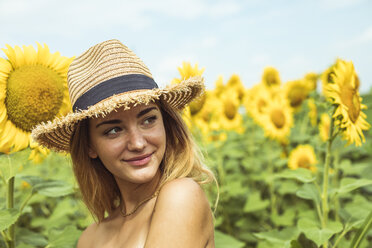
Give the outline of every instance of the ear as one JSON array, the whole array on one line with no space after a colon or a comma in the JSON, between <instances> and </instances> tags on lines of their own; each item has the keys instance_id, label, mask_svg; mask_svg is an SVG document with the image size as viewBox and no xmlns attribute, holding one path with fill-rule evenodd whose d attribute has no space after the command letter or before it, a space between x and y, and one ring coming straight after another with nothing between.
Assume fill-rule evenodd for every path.
<instances>
[{"instance_id":1,"label":"ear","mask_svg":"<svg viewBox=\"0 0 372 248\"><path fill-rule=\"evenodd\" d=\"M89 149L88 154L90 158L95 159L99 156L98 155L90 146Z\"/></svg>"}]
</instances>

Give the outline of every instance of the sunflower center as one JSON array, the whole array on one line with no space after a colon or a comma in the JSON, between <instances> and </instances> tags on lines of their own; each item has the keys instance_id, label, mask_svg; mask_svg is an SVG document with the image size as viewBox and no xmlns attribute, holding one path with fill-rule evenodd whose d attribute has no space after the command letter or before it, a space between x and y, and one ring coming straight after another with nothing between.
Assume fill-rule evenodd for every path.
<instances>
[{"instance_id":1,"label":"sunflower center","mask_svg":"<svg viewBox=\"0 0 372 248\"><path fill-rule=\"evenodd\" d=\"M224 113L227 118L231 120L233 120L237 112L237 108L234 103L233 103L230 101L226 101L224 104Z\"/></svg>"},{"instance_id":2,"label":"sunflower center","mask_svg":"<svg viewBox=\"0 0 372 248\"><path fill-rule=\"evenodd\" d=\"M301 168L309 168L310 166L310 162L309 158L305 156L301 156L298 160L298 167Z\"/></svg>"},{"instance_id":3,"label":"sunflower center","mask_svg":"<svg viewBox=\"0 0 372 248\"><path fill-rule=\"evenodd\" d=\"M275 126L275 127L279 129L283 127L285 124L285 117L282 111L280 110L276 109L272 111L271 112L270 117L272 122Z\"/></svg>"},{"instance_id":4,"label":"sunflower center","mask_svg":"<svg viewBox=\"0 0 372 248\"><path fill-rule=\"evenodd\" d=\"M41 122L45 122L54 118L59 111L61 105L63 100L63 86L64 82L58 73L49 68L39 65L26 65L28 66L23 66L13 71L8 78L5 103L7 110L8 118L14 125L23 130L28 132L32 130L33 127Z\"/></svg>"},{"instance_id":5,"label":"sunflower center","mask_svg":"<svg viewBox=\"0 0 372 248\"><path fill-rule=\"evenodd\" d=\"M348 85L347 87L342 87L341 90L341 99L344 105L345 104L348 108L348 113L350 120L354 123L356 122L360 114L360 102L357 89L354 88Z\"/></svg>"},{"instance_id":6,"label":"sunflower center","mask_svg":"<svg viewBox=\"0 0 372 248\"><path fill-rule=\"evenodd\" d=\"M266 80L267 86L271 87L272 86L279 85L279 82L275 74L273 73L271 73L266 76Z\"/></svg>"},{"instance_id":7,"label":"sunflower center","mask_svg":"<svg viewBox=\"0 0 372 248\"><path fill-rule=\"evenodd\" d=\"M212 114L210 110L207 110L203 112L202 115L202 119L206 122L208 123L211 119Z\"/></svg>"},{"instance_id":8,"label":"sunflower center","mask_svg":"<svg viewBox=\"0 0 372 248\"><path fill-rule=\"evenodd\" d=\"M290 103L291 107L295 108L299 106L300 106L304 99L306 99L307 95L307 92L305 88L303 87L296 86L292 88L288 94L288 98L290 101Z\"/></svg>"}]
</instances>

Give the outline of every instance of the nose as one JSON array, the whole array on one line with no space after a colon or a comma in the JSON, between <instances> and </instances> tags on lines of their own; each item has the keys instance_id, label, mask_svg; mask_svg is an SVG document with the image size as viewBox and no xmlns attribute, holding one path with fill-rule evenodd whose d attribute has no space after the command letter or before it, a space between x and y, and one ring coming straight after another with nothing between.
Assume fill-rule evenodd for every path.
<instances>
[{"instance_id":1,"label":"nose","mask_svg":"<svg viewBox=\"0 0 372 248\"><path fill-rule=\"evenodd\" d=\"M147 142L143 134L138 128L134 128L129 134L128 145L128 150L133 151L140 151L144 149L147 143Z\"/></svg>"}]
</instances>

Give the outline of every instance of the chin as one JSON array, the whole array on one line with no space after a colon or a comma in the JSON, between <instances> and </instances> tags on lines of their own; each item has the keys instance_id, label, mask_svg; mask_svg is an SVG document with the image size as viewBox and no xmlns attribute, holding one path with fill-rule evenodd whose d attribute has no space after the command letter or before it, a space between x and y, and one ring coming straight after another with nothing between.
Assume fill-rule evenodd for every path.
<instances>
[{"instance_id":1,"label":"chin","mask_svg":"<svg viewBox=\"0 0 372 248\"><path fill-rule=\"evenodd\" d=\"M155 169L156 168L143 168L142 170L136 171L132 178L133 182L136 183L147 183L154 179L156 177L157 173L157 172L159 168Z\"/></svg>"}]
</instances>

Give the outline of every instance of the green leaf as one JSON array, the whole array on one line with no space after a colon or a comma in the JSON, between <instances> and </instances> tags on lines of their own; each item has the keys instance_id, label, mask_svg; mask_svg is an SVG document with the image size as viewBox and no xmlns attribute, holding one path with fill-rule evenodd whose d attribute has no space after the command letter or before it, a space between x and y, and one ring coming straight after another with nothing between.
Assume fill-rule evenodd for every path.
<instances>
[{"instance_id":1,"label":"green leaf","mask_svg":"<svg viewBox=\"0 0 372 248\"><path fill-rule=\"evenodd\" d=\"M248 198L245 204L244 209L243 211L246 213L253 212L257 211L262 210L269 206L270 203L269 200L262 200L260 196L260 192L254 192L250 194L249 194Z\"/></svg>"},{"instance_id":2,"label":"green leaf","mask_svg":"<svg viewBox=\"0 0 372 248\"><path fill-rule=\"evenodd\" d=\"M20 215L19 211L16 209L3 209L5 210L0 210L0 231L3 231L16 222L18 218Z\"/></svg>"},{"instance_id":3,"label":"green leaf","mask_svg":"<svg viewBox=\"0 0 372 248\"><path fill-rule=\"evenodd\" d=\"M15 176L17 172L21 171L24 165L28 163L28 157L30 152L29 148L21 151L10 154L11 155L5 154L0 154L0 176L1 176L7 181L11 178Z\"/></svg>"},{"instance_id":4,"label":"green leaf","mask_svg":"<svg viewBox=\"0 0 372 248\"><path fill-rule=\"evenodd\" d=\"M326 228L320 228L319 224L313 220L311 219L303 218L298 221L297 225L300 231L302 231L306 236L308 238L312 240L319 246L324 243L328 241L334 234L339 232L342 231L343 227L341 223L339 222L330 222L328 223Z\"/></svg>"},{"instance_id":5,"label":"green leaf","mask_svg":"<svg viewBox=\"0 0 372 248\"><path fill-rule=\"evenodd\" d=\"M244 158L246 154L244 149L240 149L239 142L228 142L226 143L225 143L220 151L222 154L228 158L240 159Z\"/></svg>"},{"instance_id":6,"label":"green leaf","mask_svg":"<svg viewBox=\"0 0 372 248\"><path fill-rule=\"evenodd\" d=\"M241 248L245 246L246 245L242 242L238 240L233 237L216 230L215 233L215 247L218 248Z\"/></svg>"},{"instance_id":7,"label":"green leaf","mask_svg":"<svg viewBox=\"0 0 372 248\"><path fill-rule=\"evenodd\" d=\"M279 231L278 230L274 230L266 232L255 233L254 236L255 236L260 239L266 240L267 241L276 247L290 247L291 240L297 237L298 233L298 232L297 228L291 227L290 228L286 228Z\"/></svg>"},{"instance_id":8,"label":"green leaf","mask_svg":"<svg viewBox=\"0 0 372 248\"><path fill-rule=\"evenodd\" d=\"M372 180L365 179L347 178L343 178L340 183L340 187L337 191L338 194L343 194L348 193L358 188L372 184Z\"/></svg>"},{"instance_id":9,"label":"green leaf","mask_svg":"<svg viewBox=\"0 0 372 248\"><path fill-rule=\"evenodd\" d=\"M290 248L303 248L301 244L296 240L292 240L290 244Z\"/></svg>"},{"instance_id":10,"label":"green leaf","mask_svg":"<svg viewBox=\"0 0 372 248\"><path fill-rule=\"evenodd\" d=\"M276 215L271 217L273 222L277 225L275 226L293 226L296 215L295 209L291 208L289 208L281 215Z\"/></svg>"},{"instance_id":11,"label":"green leaf","mask_svg":"<svg viewBox=\"0 0 372 248\"><path fill-rule=\"evenodd\" d=\"M297 196L301 198L315 201L316 204L319 204L320 200L319 193L315 185L311 184L304 184L296 193Z\"/></svg>"},{"instance_id":12,"label":"green leaf","mask_svg":"<svg viewBox=\"0 0 372 248\"><path fill-rule=\"evenodd\" d=\"M354 175L360 176L363 175L363 171L368 167L370 166L371 161L363 162L355 162L351 163L351 161L347 159L345 159L340 163L340 167L343 172L344 177L345 176Z\"/></svg>"},{"instance_id":13,"label":"green leaf","mask_svg":"<svg viewBox=\"0 0 372 248\"><path fill-rule=\"evenodd\" d=\"M40 246L45 247L48 243L48 242L45 237L41 234L39 233L33 232L27 229L21 229L17 228L18 232L17 233L17 241L21 242L28 245L32 245L32 247L35 247Z\"/></svg>"},{"instance_id":14,"label":"green leaf","mask_svg":"<svg viewBox=\"0 0 372 248\"><path fill-rule=\"evenodd\" d=\"M49 228L54 228L59 229L68 225L71 223L71 216L76 216L77 218L78 210L79 210L76 205L74 206L69 198L65 197L62 199L58 199L58 204L52 210L52 212L47 219L43 218L33 218L31 222L32 226L36 228L41 228L45 226Z\"/></svg>"},{"instance_id":15,"label":"green leaf","mask_svg":"<svg viewBox=\"0 0 372 248\"><path fill-rule=\"evenodd\" d=\"M48 247L59 248L64 248L75 247L76 244L78 239L81 234L81 231L79 230L74 226L68 226L63 229L64 230L59 230L53 229L49 230L49 242Z\"/></svg>"},{"instance_id":16,"label":"green leaf","mask_svg":"<svg viewBox=\"0 0 372 248\"><path fill-rule=\"evenodd\" d=\"M344 216L344 219L360 220L364 220L372 210L372 205L370 201L365 197L361 195L357 194L356 193L353 197L351 202L344 203L344 206L342 210L341 208L340 214L346 215L344 214L347 213L347 216Z\"/></svg>"},{"instance_id":17,"label":"green leaf","mask_svg":"<svg viewBox=\"0 0 372 248\"><path fill-rule=\"evenodd\" d=\"M38 176L28 175L21 175L19 178L22 180L27 182L28 183L32 186L34 186L43 182L44 180L44 179Z\"/></svg>"},{"instance_id":18,"label":"green leaf","mask_svg":"<svg viewBox=\"0 0 372 248\"><path fill-rule=\"evenodd\" d=\"M12 168L10 162L11 164L10 157L8 155L2 154L0 156L0 175L7 183L11 176L10 176L12 172L11 171Z\"/></svg>"},{"instance_id":19,"label":"green leaf","mask_svg":"<svg viewBox=\"0 0 372 248\"><path fill-rule=\"evenodd\" d=\"M22 243L19 244L18 243L16 247L19 248L35 248L35 246L33 245Z\"/></svg>"},{"instance_id":20,"label":"green leaf","mask_svg":"<svg viewBox=\"0 0 372 248\"><path fill-rule=\"evenodd\" d=\"M286 170L281 173L276 175L275 178L282 178L295 179L299 181L304 183L308 183L314 181L316 178L312 172L310 170L302 168L299 168L295 170Z\"/></svg>"},{"instance_id":21,"label":"green leaf","mask_svg":"<svg viewBox=\"0 0 372 248\"><path fill-rule=\"evenodd\" d=\"M73 193L73 189L72 185L64 181L50 180L51 181L46 181L39 183L34 186L34 190L38 192L39 194L50 197L58 197L67 195Z\"/></svg>"},{"instance_id":22,"label":"green leaf","mask_svg":"<svg viewBox=\"0 0 372 248\"><path fill-rule=\"evenodd\" d=\"M365 220L362 226L357 232L354 237L352 242L350 246L350 248L355 248L359 247L360 244L366 234L372 227L372 210Z\"/></svg>"},{"instance_id":23,"label":"green leaf","mask_svg":"<svg viewBox=\"0 0 372 248\"><path fill-rule=\"evenodd\" d=\"M291 194L296 194L300 186L299 183L293 180L281 180L279 184L278 182L278 187L277 191L280 195Z\"/></svg>"}]
</instances>

